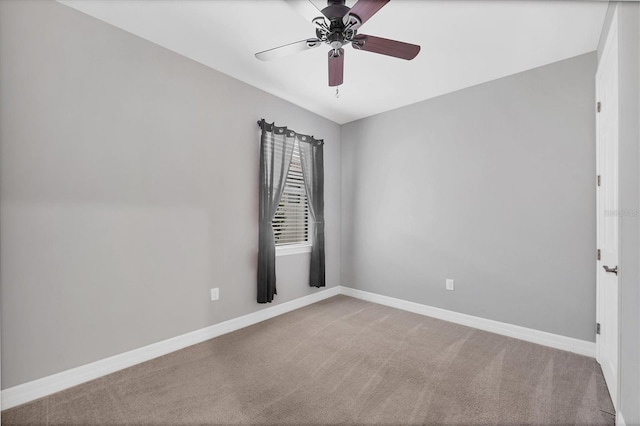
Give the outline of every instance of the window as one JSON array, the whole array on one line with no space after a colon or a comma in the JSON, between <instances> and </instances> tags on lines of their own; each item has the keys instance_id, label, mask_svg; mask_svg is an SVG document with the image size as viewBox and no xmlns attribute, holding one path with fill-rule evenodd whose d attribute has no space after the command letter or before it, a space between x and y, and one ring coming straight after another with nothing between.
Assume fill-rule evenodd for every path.
<instances>
[{"instance_id":1,"label":"window","mask_svg":"<svg viewBox=\"0 0 640 426\"><path fill-rule=\"evenodd\" d=\"M300 153L297 141L294 146L294 150L283 193L279 206L272 221L276 246L283 246L297 244L309 244L309 213L308 202L304 185L300 159Z\"/></svg>"}]
</instances>

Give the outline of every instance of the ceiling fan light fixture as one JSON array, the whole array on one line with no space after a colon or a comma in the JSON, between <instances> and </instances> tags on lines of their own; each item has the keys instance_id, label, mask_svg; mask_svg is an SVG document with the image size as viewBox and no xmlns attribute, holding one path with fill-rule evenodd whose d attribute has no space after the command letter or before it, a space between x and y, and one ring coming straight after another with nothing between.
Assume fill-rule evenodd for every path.
<instances>
[{"instance_id":1,"label":"ceiling fan light fixture","mask_svg":"<svg viewBox=\"0 0 640 426\"><path fill-rule=\"evenodd\" d=\"M318 16L312 20L312 22L317 28L318 26L317 30L320 29L327 29L328 31L329 26L326 21L325 17L321 16Z\"/></svg>"},{"instance_id":2,"label":"ceiling fan light fixture","mask_svg":"<svg viewBox=\"0 0 640 426\"><path fill-rule=\"evenodd\" d=\"M356 28L362 25L362 21L361 20L357 15L348 14L344 16L346 20L345 25L345 30L349 30L352 28L356 27Z\"/></svg>"}]
</instances>

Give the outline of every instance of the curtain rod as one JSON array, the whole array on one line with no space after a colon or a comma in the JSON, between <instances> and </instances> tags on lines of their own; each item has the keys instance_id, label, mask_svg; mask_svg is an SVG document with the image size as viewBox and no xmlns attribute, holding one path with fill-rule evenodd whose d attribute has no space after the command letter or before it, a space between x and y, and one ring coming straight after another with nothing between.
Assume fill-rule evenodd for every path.
<instances>
[{"instance_id":1,"label":"curtain rod","mask_svg":"<svg viewBox=\"0 0 640 426\"><path fill-rule=\"evenodd\" d=\"M302 142L313 143L311 142L315 141L323 145L325 140L321 139L316 139L312 136L300 134L294 131L292 131L296 136L300 136L303 138L297 138ZM257 121L257 125L261 128L262 126L262 122L268 123L263 119ZM275 122L271 124L275 127Z\"/></svg>"}]
</instances>

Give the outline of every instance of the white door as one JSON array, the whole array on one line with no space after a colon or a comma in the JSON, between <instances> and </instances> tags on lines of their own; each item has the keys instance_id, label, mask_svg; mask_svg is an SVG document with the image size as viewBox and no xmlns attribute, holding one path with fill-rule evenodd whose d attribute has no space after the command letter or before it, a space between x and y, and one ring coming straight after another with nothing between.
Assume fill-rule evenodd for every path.
<instances>
[{"instance_id":1,"label":"white door","mask_svg":"<svg viewBox=\"0 0 640 426\"><path fill-rule=\"evenodd\" d=\"M618 278L617 274L618 258L618 102L618 37L616 12L613 18L612 23L598 68L596 76L597 113L596 117L597 138L596 147L598 183L597 190L597 242L600 258L597 262L597 321L601 330L596 337L597 359L601 365L613 403L617 409L618 369Z\"/></svg>"}]
</instances>

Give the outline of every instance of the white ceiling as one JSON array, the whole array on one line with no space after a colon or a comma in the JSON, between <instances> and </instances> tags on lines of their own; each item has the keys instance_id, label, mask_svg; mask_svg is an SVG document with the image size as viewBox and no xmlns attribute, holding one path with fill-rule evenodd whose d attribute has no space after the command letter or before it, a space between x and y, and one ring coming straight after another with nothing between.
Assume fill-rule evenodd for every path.
<instances>
[{"instance_id":1,"label":"white ceiling","mask_svg":"<svg viewBox=\"0 0 640 426\"><path fill-rule=\"evenodd\" d=\"M412 62L346 48L344 80L338 99L327 85L327 45L270 62L259 61L253 56L257 52L315 36L314 27L282 0L59 0L60 2L275 95L341 124L595 50L606 13L607 1L456 1L392 0L364 25L359 32L421 45L422 50ZM321 0L313 0L320 9L325 3Z\"/></svg>"}]
</instances>

